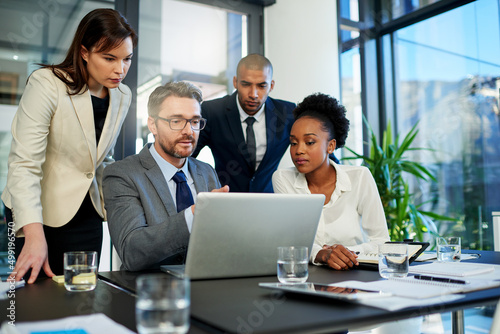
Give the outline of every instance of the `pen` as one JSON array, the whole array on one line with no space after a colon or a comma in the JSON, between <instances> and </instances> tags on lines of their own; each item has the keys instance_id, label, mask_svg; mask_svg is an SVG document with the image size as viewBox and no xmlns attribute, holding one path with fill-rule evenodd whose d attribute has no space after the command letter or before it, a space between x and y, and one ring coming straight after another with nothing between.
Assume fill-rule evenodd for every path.
<instances>
[{"instance_id":1,"label":"pen","mask_svg":"<svg viewBox=\"0 0 500 334\"><path fill-rule=\"evenodd\" d=\"M450 278L438 277L415 274L414 277L416 279L441 282L447 283L462 284L466 284L470 283L468 281L455 279Z\"/></svg>"}]
</instances>

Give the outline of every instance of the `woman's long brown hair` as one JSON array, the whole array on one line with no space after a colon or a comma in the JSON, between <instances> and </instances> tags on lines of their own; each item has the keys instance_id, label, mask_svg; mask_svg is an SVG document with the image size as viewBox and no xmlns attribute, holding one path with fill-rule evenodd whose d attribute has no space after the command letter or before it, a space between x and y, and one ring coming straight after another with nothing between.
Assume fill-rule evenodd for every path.
<instances>
[{"instance_id":1,"label":"woman's long brown hair","mask_svg":"<svg viewBox=\"0 0 500 334\"><path fill-rule=\"evenodd\" d=\"M43 68L50 68L56 76L68 86L68 94L73 95L84 92L88 89L87 85L89 78L86 62L82 59L81 50L83 45L88 51L101 52L113 49L119 46L126 38L131 37L134 49L137 44L137 34L127 21L118 11L112 9L102 8L91 11L83 18L78 27L70 47L64 60L60 64L54 65L42 65Z\"/></svg>"}]
</instances>

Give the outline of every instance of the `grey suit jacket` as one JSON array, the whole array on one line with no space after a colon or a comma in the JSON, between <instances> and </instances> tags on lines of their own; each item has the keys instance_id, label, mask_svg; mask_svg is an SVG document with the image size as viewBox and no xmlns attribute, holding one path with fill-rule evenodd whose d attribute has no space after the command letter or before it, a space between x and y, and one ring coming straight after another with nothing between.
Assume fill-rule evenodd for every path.
<instances>
[{"instance_id":1,"label":"grey suit jacket","mask_svg":"<svg viewBox=\"0 0 500 334\"><path fill-rule=\"evenodd\" d=\"M190 235L186 224L184 211L178 213L166 181L158 165L150 153L148 143L139 154L133 155L110 165L104 169L103 188L104 199L111 239L122 261L122 269L134 271L148 269L157 268L162 264L180 264L184 262ZM220 183L214 170L210 165L189 157L189 168L197 193L210 191L220 187Z\"/></svg>"}]
</instances>

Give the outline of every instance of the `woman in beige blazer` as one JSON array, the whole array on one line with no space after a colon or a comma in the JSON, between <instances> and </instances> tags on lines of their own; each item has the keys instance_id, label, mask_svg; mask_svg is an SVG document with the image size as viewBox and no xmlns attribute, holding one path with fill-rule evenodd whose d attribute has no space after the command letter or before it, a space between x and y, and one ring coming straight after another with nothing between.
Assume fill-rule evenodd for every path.
<instances>
[{"instance_id":1,"label":"woman in beige blazer","mask_svg":"<svg viewBox=\"0 0 500 334\"><path fill-rule=\"evenodd\" d=\"M111 9L97 9L87 14L79 24L71 46L64 61L57 65L45 65L30 76L12 125L12 137L7 184L2 195L2 199L6 207L7 222L14 222L14 229L8 241L15 239L16 264L12 274L18 280L29 275L28 283L33 283L42 268L47 276L63 273L63 252L78 250L94 250L100 252L102 243L102 222L105 216L101 186L102 173L105 165L113 161L111 154L131 101L131 90L121 82L125 77L130 66L133 50L137 43L136 33L119 12Z\"/></svg>"}]
</instances>

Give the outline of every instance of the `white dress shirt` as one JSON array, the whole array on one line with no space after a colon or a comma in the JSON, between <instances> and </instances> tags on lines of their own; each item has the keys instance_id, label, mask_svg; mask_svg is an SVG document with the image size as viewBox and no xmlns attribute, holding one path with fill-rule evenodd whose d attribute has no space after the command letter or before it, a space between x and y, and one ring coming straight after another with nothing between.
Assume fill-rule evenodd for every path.
<instances>
[{"instance_id":1,"label":"white dress shirt","mask_svg":"<svg viewBox=\"0 0 500 334\"><path fill-rule=\"evenodd\" d=\"M357 251L369 253L378 251L377 245L390 240L387 225L383 208L375 182L370 172L366 167L358 166L337 165L330 159L331 165L335 168L337 175L336 187L329 202L323 208L311 254L311 261L313 262L318 252L322 249L323 245L341 244L352 251ZM294 168L278 169L273 175L273 188L276 193L287 193L310 194L305 175L299 172Z\"/></svg>"},{"instance_id":2,"label":"white dress shirt","mask_svg":"<svg viewBox=\"0 0 500 334\"><path fill-rule=\"evenodd\" d=\"M256 120L253 125L253 129L255 134L256 148L256 165L255 169L257 169L265 154L267 149L266 123L265 112L265 102L257 113L253 116ZM242 109L237 96L237 104L240 115L241 124L245 141L246 141L246 135L247 123L244 121L250 116Z\"/></svg>"},{"instance_id":3,"label":"white dress shirt","mask_svg":"<svg viewBox=\"0 0 500 334\"><path fill-rule=\"evenodd\" d=\"M186 163L179 169L168 162L162 158L156 150L153 143L150 147L150 152L156 162L160 168L164 176L172 196L172 199L176 207L176 191L177 185L173 179L172 181L173 176L178 172L176 171L182 170L186 177L187 183L191 191L194 203L197 196L195 185L188 168L188 159L186 159ZM190 207L184 211L185 219L189 232L191 232L193 221L194 216Z\"/></svg>"}]
</instances>

